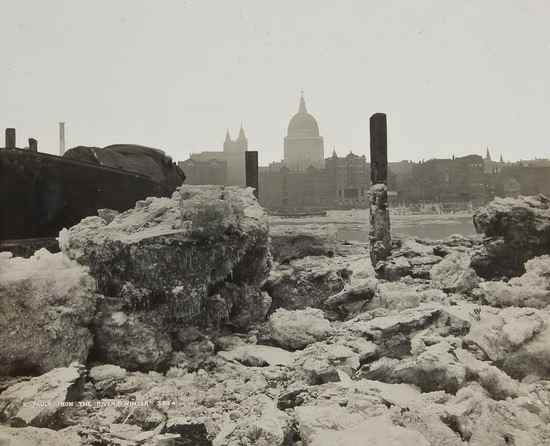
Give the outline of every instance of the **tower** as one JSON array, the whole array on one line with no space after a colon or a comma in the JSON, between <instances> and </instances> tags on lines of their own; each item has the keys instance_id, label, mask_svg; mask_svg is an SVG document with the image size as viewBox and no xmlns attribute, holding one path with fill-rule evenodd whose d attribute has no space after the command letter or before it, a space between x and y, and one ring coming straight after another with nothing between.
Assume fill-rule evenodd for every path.
<instances>
[{"instance_id":1,"label":"tower","mask_svg":"<svg viewBox=\"0 0 550 446\"><path fill-rule=\"evenodd\" d=\"M219 158L226 162L227 176L227 185L245 185L245 153L248 149L248 140L245 134L242 122L237 139L233 140L232 139L228 128L223 145L223 154Z\"/></svg>"},{"instance_id":2,"label":"tower","mask_svg":"<svg viewBox=\"0 0 550 446\"><path fill-rule=\"evenodd\" d=\"M241 125L238 136L236 140L232 140L230 134L229 129L227 130L223 146L223 151L227 153L241 153L245 152L248 148L248 140L245 134L244 129L242 123Z\"/></svg>"},{"instance_id":3,"label":"tower","mask_svg":"<svg viewBox=\"0 0 550 446\"><path fill-rule=\"evenodd\" d=\"M248 150L248 140L245 134L242 123L240 128L238 137L236 141L237 145L239 151L244 151Z\"/></svg>"},{"instance_id":4,"label":"tower","mask_svg":"<svg viewBox=\"0 0 550 446\"><path fill-rule=\"evenodd\" d=\"M302 92L299 103L299 110L291 119L288 126L287 135L284 139L284 160L286 165L290 170L303 171L311 167L320 169L324 167L324 144L323 139L319 134L319 128L316 120L312 115L308 113L305 100Z\"/></svg>"}]
</instances>

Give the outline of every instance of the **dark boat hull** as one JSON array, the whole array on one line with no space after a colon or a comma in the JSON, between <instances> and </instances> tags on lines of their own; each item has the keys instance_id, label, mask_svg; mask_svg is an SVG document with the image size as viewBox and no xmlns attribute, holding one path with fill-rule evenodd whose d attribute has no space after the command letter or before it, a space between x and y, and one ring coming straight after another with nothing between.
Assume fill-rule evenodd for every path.
<instances>
[{"instance_id":1,"label":"dark boat hull","mask_svg":"<svg viewBox=\"0 0 550 446\"><path fill-rule=\"evenodd\" d=\"M169 196L175 188L160 184L143 175L42 153L16 149L8 150L0 148L0 239L22 239L57 236L61 228L75 225L84 217L97 215L97 209L106 208L123 211L133 207L136 201L152 196Z\"/></svg>"}]
</instances>

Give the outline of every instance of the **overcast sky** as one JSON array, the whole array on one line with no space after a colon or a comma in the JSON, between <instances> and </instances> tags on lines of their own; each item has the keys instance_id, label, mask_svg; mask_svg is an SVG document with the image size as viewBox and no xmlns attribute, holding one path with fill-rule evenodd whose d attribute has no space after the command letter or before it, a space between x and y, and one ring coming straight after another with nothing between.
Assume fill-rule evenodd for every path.
<instances>
[{"instance_id":1,"label":"overcast sky","mask_svg":"<svg viewBox=\"0 0 550 446\"><path fill-rule=\"evenodd\" d=\"M2 127L16 127L18 146L25 146L28 137L37 137L40 151L58 153L58 121L67 121L68 146L83 145L103 146L115 143L137 143L161 148L178 161L187 158L190 152L221 149L227 127L235 137L242 120L252 149L259 149L261 164L283 158L283 138L290 118L297 111L300 91L304 88L308 109L318 119L327 157L335 146L338 153L369 153L369 116L377 111L388 114L389 160L420 159L484 152L488 145L496 158L502 153L506 160L550 156L550 0L360 0L356 1L292 0L147 0L2 0L0 120Z\"/></svg>"}]
</instances>

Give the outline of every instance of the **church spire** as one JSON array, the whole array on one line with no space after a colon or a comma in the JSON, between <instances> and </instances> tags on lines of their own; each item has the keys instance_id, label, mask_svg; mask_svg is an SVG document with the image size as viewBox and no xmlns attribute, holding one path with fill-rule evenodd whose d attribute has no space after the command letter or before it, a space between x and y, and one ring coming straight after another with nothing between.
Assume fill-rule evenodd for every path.
<instances>
[{"instance_id":1,"label":"church spire","mask_svg":"<svg viewBox=\"0 0 550 446\"><path fill-rule=\"evenodd\" d=\"M491 161L491 157L490 154L489 149L487 146L486 153L486 160Z\"/></svg>"},{"instance_id":2,"label":"church spire","mask_svg":"<svg viewBox=\"0 0 550 446\"><path fill-rule=\"evenodd\" d=\"M301 92L300 102L299 109L299 113L307 113L306 104L305 105L304 93L302 89Z\"/></svg>"},{"instance_id":3,"label":"church spire","mask_svg":"<svg viewBox=\"0 0 550 446\"><path fill-rule=\"evenodd\" d=\"M229 134L229 129L226 130L225 142L229 142L231 141L230 132Z\"/></svg>"},{"instance_id":4,"label":"church spire","mask_svg":"<svg viewBox=\"0 0 550 446\"><path fill-rule=\"evenodd\" d=\"M240 129L239 131L238 140L245 140L246 138L242 122L241 123Z\"/></svg>"},{"instance_id":5,"label":"church spire","mask_svg":"<svg viewBox=\"0 0 550 446\"><path fill-rule=\"evenodd\" d=\"M500 163L504 163L503 156L501 152L500 157Z\"/></svg>"}]
</instances>

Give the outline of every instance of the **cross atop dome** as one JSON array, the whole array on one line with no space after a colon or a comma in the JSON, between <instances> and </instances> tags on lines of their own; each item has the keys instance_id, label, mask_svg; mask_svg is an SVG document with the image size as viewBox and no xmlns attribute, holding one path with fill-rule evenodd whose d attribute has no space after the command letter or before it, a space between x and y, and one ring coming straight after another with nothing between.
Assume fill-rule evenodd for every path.
<instances>
[{"instance_id":1,"label":"cross atop dome","mask_svg":"<svg viewBox=\"0 0 550 446\"><path fill-rule=\"evenodd\" d=\"M298 113L307 113L307 110L304 97L304 92L302 88L301 93L299 109Z\"/></svg>"}]
</instances>

